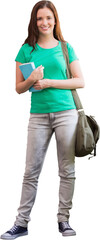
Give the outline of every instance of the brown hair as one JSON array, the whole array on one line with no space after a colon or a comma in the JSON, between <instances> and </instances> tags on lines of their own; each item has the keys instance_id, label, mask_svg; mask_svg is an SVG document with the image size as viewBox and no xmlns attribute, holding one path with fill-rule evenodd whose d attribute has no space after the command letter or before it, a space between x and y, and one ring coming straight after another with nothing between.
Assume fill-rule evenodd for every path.
<instances>
[{"instance_id":1,"label":"brown hair","mask_svg":"<svg viewBox=\"0 0 100 240\"><path fill-rule=\"evenodd\" d=\"M55 21L56 24L55 24L53 32L54 34L54 36L57 40L65 42L63 41L65 41L62 35L60 27L60 24L57 11L54 5L51 1L40 1L36 3L33 8L31 14L31 16L28 28L28 36L25 41L24 44L27 43L32 46L33 46L33 50L35 49L35 45L38 40L39 36L39 34L37 26L37 12L39 9L47 7L48 8L52 11L54 15Z\"/></svg>"}]
</instances>

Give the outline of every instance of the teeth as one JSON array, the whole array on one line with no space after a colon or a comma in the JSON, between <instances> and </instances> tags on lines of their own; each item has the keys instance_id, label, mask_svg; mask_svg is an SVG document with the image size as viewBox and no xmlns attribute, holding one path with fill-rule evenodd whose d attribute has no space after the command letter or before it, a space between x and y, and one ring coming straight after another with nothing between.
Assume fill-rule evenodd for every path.
<instances>
[{"instance_id":1,"label":"teeth","mask_svg":"<svg viewBox=\"0 0 100 240\"><path fill-rule=\"evenodd\" d=\"M41 29L47 30L48 28L47 26L46 28L44 27Z\"/></svg>"}]
</instances>

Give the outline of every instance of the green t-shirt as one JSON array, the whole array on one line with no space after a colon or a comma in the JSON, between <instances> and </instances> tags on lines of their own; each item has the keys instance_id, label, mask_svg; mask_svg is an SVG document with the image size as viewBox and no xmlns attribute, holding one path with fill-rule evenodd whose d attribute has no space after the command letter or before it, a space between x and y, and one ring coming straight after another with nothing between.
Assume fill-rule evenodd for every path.
<instances>
[{"instance_id":1,"label":"green t-shirt","mask_svg":"<svg viewBox=\"0 0 100 240\"><path fill-rule=\"evenodd\" d=\"M28 44L24 44L20 49L16 57L15 61L17 61L21 63L34 62L36 68L37 67L43 64L44 68L44 79L50 79L61 80L67 79L66 74L66 64L63 55L61 46L61 42L59 40L59 44L56 47L48 49L47 49L40 47L36 42L36 48L31 54L33 47ZM46 113L62 111L76 108L73 97L70 89L62 89L52 88L50 87L38 92L33 92L31 95L31 107L30 112L33 113ZM73 48L72 47L68 42L67 45L69 57L69 63L73 62L74 60L78 60L78 59Z\"/></svg>"}]
</instances>

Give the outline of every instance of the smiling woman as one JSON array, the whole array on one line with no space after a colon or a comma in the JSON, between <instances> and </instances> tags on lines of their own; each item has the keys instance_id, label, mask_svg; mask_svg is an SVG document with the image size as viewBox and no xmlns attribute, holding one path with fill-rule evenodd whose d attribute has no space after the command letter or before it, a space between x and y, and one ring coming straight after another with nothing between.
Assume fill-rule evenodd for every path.
<instances>
[{"instance_id":1,"label":"smiling woman","mask_svg":"<svg viewBox=\"0 0 100 240\"><path fill-rule=\"evenodd\" d=\"M32 92L31 97L31 103L30 116L28 128L27 155L26 153L26 165L23 182L21 199L17 217L14 225L11 229L1 236L2 239L11 239L28 234L28 223L30 220L30 214L35 201L37 190L39 176L41 172L46 152L51 138L54 132L56 137L59 174L60 179L59 194L59 204L57 217L59 232L61 232L63 236L69 236L76 235L76 232L70 227L69 222L70 213L69 212L72 206L72 201L74 189L75 177L75 145L76 133L78 118L78 114L74 100L70 89L84 87L84 82L78 59L72 46L67 41L66 44L68 50L70 70L73 78L68 79L66 75L66 66L61 46L64 39L61 32L59 18L55 7L51 1L40 1L33 6L28 31L28 36L19 51L16 57L16 89L17 93L22 93L27 91L32 86L37 89L42 89L42 91ZM23 63L27 63L29 62L34 62L36 68L25 81L19 67Z\"/></svg>"}]
</instances>

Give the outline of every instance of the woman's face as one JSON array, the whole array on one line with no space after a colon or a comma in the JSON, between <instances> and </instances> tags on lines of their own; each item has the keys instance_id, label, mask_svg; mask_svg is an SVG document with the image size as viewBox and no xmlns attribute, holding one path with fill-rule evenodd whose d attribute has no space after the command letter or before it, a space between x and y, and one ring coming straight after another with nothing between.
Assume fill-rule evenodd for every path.
<instances>
[{"instance_id":1,"label":"woman's face","mask_svg":"<svg viewBox=\"0 0 100 240\"><path fill-rule=\"evenodd\" d=\"M49 8L45 7L46 8L39 9L37 12L37 25L39 33L40 34L44 35L48 35L53 34L53 31L55 23L55 19L53 13Z\"/></svg>"}]
</instances>

